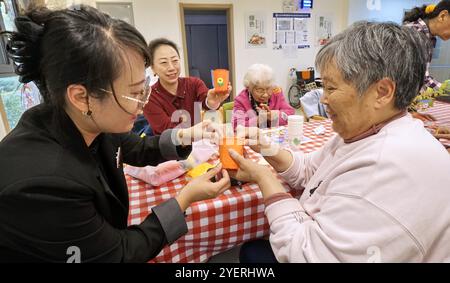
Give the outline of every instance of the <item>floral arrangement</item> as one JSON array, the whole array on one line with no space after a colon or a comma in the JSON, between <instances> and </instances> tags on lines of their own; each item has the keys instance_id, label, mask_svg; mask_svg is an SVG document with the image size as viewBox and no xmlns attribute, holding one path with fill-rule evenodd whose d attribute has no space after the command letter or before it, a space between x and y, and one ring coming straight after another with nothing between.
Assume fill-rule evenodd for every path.
<instances>
[{"instance_id":1,"label":"floral arrangement","mask_svg":"<svg viewBox=\"0 0 450 283\"><path fill-rule=\"evenodd\" d=\"M434 101L436 97L443 96L450 96L450 80L446 80L437 91L431 88L428 88L417 96L415 98L409 107L409 110L415 112L424 108L432 107L434 105Z\"/></svg>"}]
</instances>

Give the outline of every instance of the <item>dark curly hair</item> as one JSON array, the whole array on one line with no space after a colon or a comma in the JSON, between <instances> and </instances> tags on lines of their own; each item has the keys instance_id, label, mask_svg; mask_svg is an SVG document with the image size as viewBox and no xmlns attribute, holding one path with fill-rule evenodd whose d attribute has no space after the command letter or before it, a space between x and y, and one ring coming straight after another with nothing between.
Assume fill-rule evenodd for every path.
<instances>
[{"instance_id":1,"label":"dark curly hair","mask_svg":"<svg viewBox=\"0 0 450 283\"><path fill-rule=\"evenodd\" d=\"M36 83L45 102L59 108L65 106L65 93L68 86L72 84L80 84L85 86L90 96L101 99L108 95L104 92L99 92L98 89L111 89L113 81L120 77L126 58L124 49L131 49L141 54L147 67L150 60L145 39L134 27L121 20L114 19L94 8L83 5L78 5L71 8L53 11L43 7L36 7L27 11L24 16L20 16L15 19L16 32L4 32L0 33L7 38L7 54L13 60L16 74L20 76L20 82L25 83L32 81Z\"/></svg>"}]
</instances>

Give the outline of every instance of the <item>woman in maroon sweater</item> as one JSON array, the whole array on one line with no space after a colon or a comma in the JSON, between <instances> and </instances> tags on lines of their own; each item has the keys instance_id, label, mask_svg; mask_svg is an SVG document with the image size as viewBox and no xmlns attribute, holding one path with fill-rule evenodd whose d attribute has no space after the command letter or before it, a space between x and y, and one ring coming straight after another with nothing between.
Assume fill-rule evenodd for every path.
<instances>
[{"instance_id":1,"label":"woman in maroon sweater","mask_svg":"<svg viewBox=\"0 0 450 283\"><path fill-rule=\"evenodd\" d=\"M231 91L230 85L228 93L220 94L215 93L213 89L208 89L202 80L194 77L180 77L180 56L176 44L169 40L161 38L152 41L149 45L150 59L151 67L153 71L159 78L158 82L152 87L152 92L149 101L144 109L144 114L150 125L154 133L157 135L167 129L174 128L178 126L186 128L200 122L200 111L202 108L206 110L214 110L218 109L223 101L227 99Z\"/></svg>"}]
</instances>

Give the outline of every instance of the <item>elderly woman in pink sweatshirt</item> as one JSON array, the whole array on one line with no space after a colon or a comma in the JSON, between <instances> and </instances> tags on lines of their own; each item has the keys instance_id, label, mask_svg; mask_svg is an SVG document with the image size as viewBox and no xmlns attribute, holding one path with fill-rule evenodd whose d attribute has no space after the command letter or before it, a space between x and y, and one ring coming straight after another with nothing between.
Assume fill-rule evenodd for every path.
<instances>
[{"instance_id":1,"label":"elderly woman in pink sweatshirt","mask_svg":"<svg viewBox=\"0 0 450 283\"><path fill-rule=\"evenodd\" d=\"M235 98L232 118L232 122L234 129L238 125L242 125L246 127L259 127L263 128L270 127L282 126L287 124L288 115L293 115L295 111L286 101L281 88L275 86L275 79L273 70L269 66L261 64L255 64L250 66L244 77L244 83L245 89Z\"/></svg>"},{"instance_id":2,"label":"elderly woman in pink sweatshirt","mask_svg":"<svg viewBox=\"0 0 450 283\"><path fill-rule=\"evenodd\" d=\"M327 106L328 115L333 122L333 128L337 135L329 140L320 150L310 154L272 149L270 156L264 157L292 188L303 192L299 200L287 194L278 180L267 167L252 162L230 151L240 168L235 177L240 180L257 182L262 192L265 203L265 211L270 227L270 243L262 240L244 245L241 250L241 260L248 262L276 261L287 262L448 262L450 258L450 173L450 157L445 149L423 126L422 120L413 119L406 109L422 87L426 69L427 55L422 47L423 41L420 34L392 23L358 22L331 40L317 55L316 66L320 71L324 82L324 94L321 102ZM257 151L265 151L272 146L261 141L252 147ZM248 131L247 138L265 140L251 133L259 131Z\"/></svg>"}]
</instances>

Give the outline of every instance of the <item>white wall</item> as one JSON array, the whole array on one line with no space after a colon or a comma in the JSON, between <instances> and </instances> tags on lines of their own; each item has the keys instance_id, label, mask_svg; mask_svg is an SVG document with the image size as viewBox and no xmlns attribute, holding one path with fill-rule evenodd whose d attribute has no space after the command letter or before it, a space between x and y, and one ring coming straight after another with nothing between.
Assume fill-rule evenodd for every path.
<instances>
[{"instance_id":1,"label":"white wall","mask_svg":"<svg viewBox=\"0 0 450 283\"><path fill-rule=\"evenodd\" d=\"M427 4L433 3L438 3L438 0L432 1L434 0L375 0L380 2L379 9L369 9L367 3L369 2L366 0L349 0L349 4L348 23L351 24L357 21L364 20L387 21L391 21L400 24L402 23L403 16L405 11L417 6L421 6Z\"/></svg>"},{"instance_id":2,"label":"white wall","mask_svg":"<svg viewBox=\"0 0 450 283\"><path fill-rule=\"evenodd\" d=\"M174 41L182 48L182 39L179 3L188 3L233 4L235 57L235 89L239 92L242 88L242 80L247 68L254 63L264 63L270 65L277 75L277 81L285 90L290 84L288 77L288 72L291 67L302 68L313 66L315 56L320 48L316 47L297 51L297 59L286 59L281 50L272 50L271 44L273 35L272 28L272 12L282 12L282 0L132 0L135 17L135 25L148 41L157 37L166 37ZM266 13L266 26L268 37L268 47L263 49L245 49L245 13L259 11ZM316 0L314 4L313 15L309 26L312 36L315 32L315 15L324 13L334 17L333 33L337 33L347 27L348 0ZM111 0L100 0L101 1L110 2ZM124 0L113 0L119 2Z\"/></svg>"},{"instance_id":3,"label":"white wall","mask_svg":"<svg viewBox=\"0 0 450 283\"><path fill-rule=\"evenodd\" d=\"M438 3L440 0L379 0L381 5L379 11L378 9L372 10L368 9L367 0L349 0L348 25L360 20L391 21L400 24L402 23L403 17L406 10L410 10L414 7L420 6L432 3ZM450 41L444 42L438 37L437 47L434 50L433 59L431 63L430 73L432 74L434 78L441 82L450 79Z\"/></svg>"}]
</instances>

